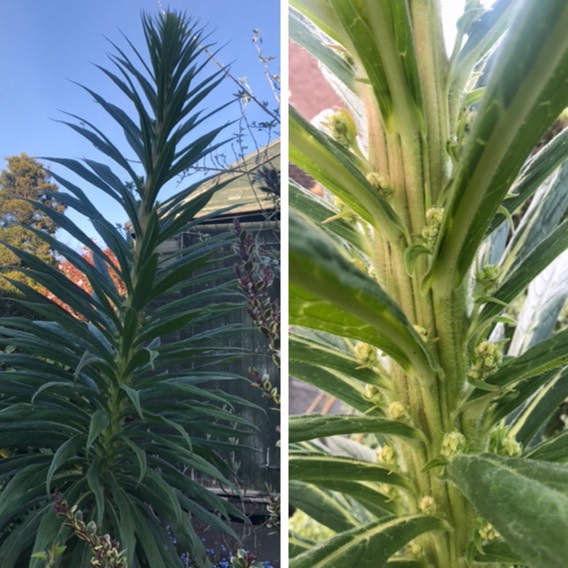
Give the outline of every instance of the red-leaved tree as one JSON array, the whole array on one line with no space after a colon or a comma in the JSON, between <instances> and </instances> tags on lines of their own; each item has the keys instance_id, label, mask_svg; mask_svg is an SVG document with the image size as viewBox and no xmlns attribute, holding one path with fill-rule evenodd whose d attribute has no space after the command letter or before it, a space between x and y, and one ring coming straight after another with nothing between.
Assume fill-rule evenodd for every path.
<instances>
[{"instance_id":1,"label":"red-leaved tree","mask_svg":"<svg viewBox=\"0 0 568 568\"><path fill-rule=\"evenodd\" d=\"M93 294L93 289L91 283L84 273L74 266L68 260L64 259L59 262L58 269L70 280L89 294ZM125 285L117 270L118 262L116 257L113 252L108 249L102 249L107 259L108 272L116 288L120 295L125 295L126 291ZM49 292L45 290L44 292L47 297L79 319L84 319L78 314L69 306ZM94 265L93 251L84 246L82 256L89 264Z\"/></svg>"}]
</instances>

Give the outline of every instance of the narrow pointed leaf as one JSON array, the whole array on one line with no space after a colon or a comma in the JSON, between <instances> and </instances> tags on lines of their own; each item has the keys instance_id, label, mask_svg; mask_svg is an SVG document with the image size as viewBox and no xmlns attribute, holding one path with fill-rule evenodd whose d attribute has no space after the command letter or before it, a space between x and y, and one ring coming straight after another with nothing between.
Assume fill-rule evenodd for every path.
<instances>
[{"instance_id":1,"label":"narrow pointed leaf","mask_svg":"<svg viewBox=\"0 0 568 568\"><path fill-rule=\"evenodd\" d=\"M350 66L344 57L339 54L330 46L326 46L322 41L322 32L316 27L298 11L291 7L290 12L289 28L291 39L303 48L325 66L340 80L349 88L353 91L355 90L355 84L354 71Z\"/></svg>"},{"instance_id":2,"label":"narrow pointed leaf","mask_svg":"<svg viewBox=\"0 0 568 568\"><path fill-rule=\"evenodd\" d=\"M433 363L430 354L400 309L375 282L355 268L335 247L332 241L322 231L293 215L290 221L290 267L291 281L290 318L294 323L363 341L379 347L406 369L413 367L415 371L423 373L425 377L432 376Z\"/></svg>"},{"instance_id":3,"label":"narrow pointed leaf","mask_svg":"<svg viewBox=\"0 0 568 568\"><path fill-rule=\"evenodd\" d=\"M289 487L290 504L300 509L309 516L321 524L328 527L337 532L348 530L360 524L347 508L345 501L341 501L333 496L330 492L321 489L313 485L291 480Z\"/></svg>"},{"instance_id":4,"label":"narrow pointed leaf","mask_svg":"<svg viewBox=\"0 0 568 568\"><path fill-rule=\"evenodd\" d=\"M518 381L537 375L546 371L566 365L568 362L568 329L557 333L548 339L536 345L525 352L520 356L512 360L506 364L499 370L488 378L487 381L490 385L505 386Z\"/></svg>"},{"instance_id":5,"label":"narrow pointed leaf","mask_svg":"<svg viewBox=\"0 0 568 568\"><path fill-rule=\"evenodd\" d=\"M430 277L444 290L460 285L468 272L478 247L494 215L528 155L547 128L563 109L566 103L564 93L568 85L568 39L563 31L568 24L568 5L562 0L551 0L545 3L521 2L509 33L501 45L498 59L493 67L479 111L450 188L451 199L440 234Z\"/></svg>"},{"instance_id":6,"label":"narrow pointed leaf","mask_svg":"<svg viewBox=\"0 0 568 568\"><path fill-rule=\"evenodd\" d=\"M372 225L380 228L393 240L407 239L407 230L392 208L369 183L361 172L353 156L311 125L291 108L290 117L290 160L320 182L330 191L336 195L357 214Z\"/></svg>"},{"instance_id":7,"label":"narrow pointed leaf","mask_svg":"<svg viewBox=\"0 0 568 568\"><path fill-rule=\"evenodd\" d=\"M290 568L343 568L347 566L355 566L362 568L379 568L385 566L390 557L412 540L424 533L436 530L447 530L446 522L438 518L419 515L400 517L391 521L374 523L353 529L340 534L312 549L290 560Z\"/></svg>"},{"instance_id":8,"label":"narrow pointed leaf","mask_svg":"<svg viewBox=\"0 0 568 568\"><path fill-rule=\"evenodd\" d=\"M330 436L363 433L371 433L398 436L414 439L421 439L421 433L412 427L400 422L367 416L339 415L309 415L289 417L289 439L290 443Z\"/></svg>"},{"instance_id":9,"label":"narrow pointed leaf","mask_svg":"<svg viewBox=\"0 0 568 568\"><path fill-rule=\"evenodd\" d=\"M96 440L104 430L108 427L109 423L109 416L105 410L98 410L94 412L91 418L86 446L86 450L88 451Z\"/></svg>"},{"instance_id":10,"label":"narrow pointed leaf","mask_svg":"<svg viewBox=\"0 0 568 568\"><path fill-rule=\"evenodd\" d=\"M568 463L568 432L564 432L556 436L548 439L547 439L529 450L525 455L528 458L536 460L564 463Z\"/></svg>"},{"instance_id":11,"label":"narrow pointed leaf","mask_svg":"<svg viewBox=\"0 0 568 568\"><path fill-rule=\"evenodd\" d=\"M564 538L568 528L568 466L533 460L507 459L490 454L483 454L478 456L464 455L454 458L446 468L449 476L485 519L489 521L514 550L527 562L536 567L564 568L568 552L568 541Z\"/></svg>"},{"instance_id":12,"label":"narrow pointed leaf","mask_svg":"<svg viewBox=\"0 0 568 568\"><path fill-rule=\"evenodd\" d=\"M356 481L374 481L378 483L385 483L405 487L409 486L408 480L403 477L380 466L375 463L346 458L317 454L313 455L289 455L289 474L291 479L308 482L312 482L317 485L317 480Z\"/></svg>"}]
</instances>

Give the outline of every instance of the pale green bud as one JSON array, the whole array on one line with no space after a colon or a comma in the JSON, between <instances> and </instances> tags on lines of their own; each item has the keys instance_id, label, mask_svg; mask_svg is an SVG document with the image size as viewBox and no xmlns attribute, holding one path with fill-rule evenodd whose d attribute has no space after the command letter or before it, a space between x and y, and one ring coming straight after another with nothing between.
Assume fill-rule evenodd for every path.
<instances>
[{"instance_id":1,"label":"pale green bud","mask_svg":"<svg viewBox=\"0 0 568 568\"><path fill-rule=\"evenodd\" d=\"M434 207L426 210L426 224L422 230L421 235L425 243L428 248L433 248L436 242L440 230L444 215L444 208Z\"/></svg>"},{"instance_id":2,"label":"pale green bud","mask_svg":"<svg viewBox=\"0 0 568 568\"><path fill-rule=\"evenodd\" d=\"M376 348L366 343L362 342L357 342L353 350L354 355L357 361L362 365L368 366L372 366L377 363L377 352Z\"/></svg>"},{"instance_id":3,"label":"pale green bud","mask_svg":"<svg viewBox=\"0 0 568 568\"><path fill-rule=\"evenodd\" d=\"M476 272L476 281L480 292L485 295L489 294L495 289L501 274L501 268L496 265L486 265Z\"/></svg>"},{"instance_id":4,"label":"pale green bud","mask_svg":"<svg viewBox=\"0 0 568 568\"><path fill-rule=\"evenodd\" d=\"M488 542L496 540L499 538L499 535L492 525L489 523L484 523L482 527L478 531L480 536L483 541L488 541Z\"/></svg>"},{"instance_id":5,"label":"pale green bud","mask_svg":"<svg viewBox=\"0 0 568 568\"><path fill-rule=\"evenodd\" d=\"M423 548L422 546L413 541L414 542L410 542L406 547L406 550L408 554L416 558L422 558L424 553Z\"/></svg>"},{"instance_id":6,"label":"pale green bud","mask_svg":"<svg viewBox=\"0 0 568 568\"><path fill-rule=\"evenodd\" d=\"M523 449L522 444L520 444L512 433L508 433L505 427L500 426L493 429L491 433L489 444L489 450L500 455L511 457L517 457L521 455Z\"/></svg>"},{"instance_id":7,"label":"pale green bud","mask_svg":"<svg viewBox=\"0 0 568 568\"><path fill-rule=\"evenodd\" d=\"M437 509L436 503L433 497L428 495L422 497L419 503L419 509L422 513L427 514L434 514Z\"/></svg>"},{"instance_id":8,"label":"pale green bud","mask_svg":"<svg viewBox=\"0 0 568 568\"><path fill-rule=\"evenodd\" d=\"M399 498L399 494L395 487L391 485L387 484L380 484L378 487L379 491L385 495L389 500L393 501Z\"/></svg>"},{"instance_id":9,"label":"pale green bud","mask_svg":"<svg viewBox=\"0 0 568 568\"><path fill-rule=\"evenodd\" d=\"M397 463L396 460L396 452L393 446L389 444L384 444L381 448L377 450L376 455L379 462L390 468L395 467Z\"/></svg>"},{"instance_id":10,"label":"pale green bud","mask_svg":"<svg viewBox=\"0 0 568 568\"><path fill-rule=\"evenodd\" d=\"M376 172L370 172L366 174L366 178L369 183L380 192L383 197L387 198L391 196L393 192L392 188L384 177Z\"/></svg>"},{"instance_id":11,"label":"pale green bud","mask_svg":"<svg viewBox=\"0 0 568 568\"><path fill-rule=\"evenodd\" d=\"M468 376L474 379L482 379L488 376L497 370L502 363L503 355L503 351L501 343L494 343L487 341L483 341L475 348L473 356L473 363L468 373Z\"/></svg>"},{"instance_id":12,"label":"pale green bud","mask_svg":"<svg viewBox=\"0 0 568 568\"><path fill-rule=\"evenodd\" d=\"M517 441L512 435L508 435L503 442L502 453L509 457L519 457L522 453L522 444Z\"/></svg>"},{"instance_id":13,"label":"pale green bud","mask_svg":"<svg viewBox=\"0 0 568 568\"><path fill-rule=\"evenodd\" d=\"M387 412L389 417L393 420L400 420L404 419L408 417L407 411L405 407L400 401L395 401L389 404Z\"/></svg>"},{"instance_id":14,"label":"pale green bud","mask_svg":"<svg viewBox=\"0 0 568 568\"><path fill-rule=\"evenodd\" d=\"M451 458L464 452L467 446L467 442L465 436L461 433L457 431L453 431L445 434L442 440L441 449L440 451L441 455L447 458Z\"/></svg>"},{"instance_id":15,"label":"pale green bud","mask_svg":"<svg viewBox=\"0 0 568 568\"><path fill-rule=\"evenodd\" d=\"M427 330L423 327L419 325L413 325L412 327L424 342L427 342L429 338L429 334Z\"/></svg>"},{"instance_id":16,"label":"pale green bud","mask_svg":"<svg viewBox=\"0 0 568 568\"><path fill-rule=\"evenodd\" d=\"M366 384L363 396L365 399L373 403L378 406L378 405L382 404L383 400L383 396L378 388L374 385Z\"/></svg>"},{"instance_id":17,"label":"pale green bud","mask_svg":"<svg viewBox=\"0 0 568 568\"><path fill-rule=\"evenodd\" d=\"M356 145L357 127L351 115L347 109L341 108L337 110L326 119L323 124L328 130L331 137L337 142L343 146L349 148Z\"/></svg>"}]
</instances>

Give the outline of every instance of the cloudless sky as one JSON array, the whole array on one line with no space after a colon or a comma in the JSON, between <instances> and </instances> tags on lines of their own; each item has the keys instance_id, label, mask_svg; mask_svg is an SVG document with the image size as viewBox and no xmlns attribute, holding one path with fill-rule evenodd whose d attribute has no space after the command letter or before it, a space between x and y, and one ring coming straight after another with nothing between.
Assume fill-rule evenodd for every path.
<instances>
[{"instance_id":1,"label":"cloudless sky","mask_svg":"<svg viewBox=\"0 0 568 568\"><path fill-rule=\"evenodd\" d=\"M35 157L90 158L104 160L88 142L58 120L69 120L62 111L78 115L92 122L117 142L123 138L90 96L72 81L83 84L125 109L129 108L114 85L92 63L113 69L106 55L114 52L108 38L130 54L122 33L131 40L140 51L144 52L141 12L158 15L160 3L156 0L3 0L0 5L0 125L0 169L5 167L4 158L24 152ZM277 57L271 64L272 73L280 73L280 0L162 0L161 5L172 10L183 11L198 21L210 34L209 40L222 49L215 57L224 64L230 64L231 73L238 78L245 77L254 94L274 107L275 103L252 41L253 29L260 29L264 55ZM91 192L101 209L113 223L124 222L124 217L111 200L96 192ZM228 80L204 105L210 109L229 100L239 87ZM238 105L233 105L220 116L222 124L240 116ZM255 111L251 102L251 119L266 120L265 115ZM64 168L52 166L53 171L64 173ZM89 226L81 224L89 234L94 234ZM236 132L237 126L230 126L228 133ZM218 125L210 122L210 128ZM78 216L70 214L77 221Z\"/></svg>"}]
</instances>

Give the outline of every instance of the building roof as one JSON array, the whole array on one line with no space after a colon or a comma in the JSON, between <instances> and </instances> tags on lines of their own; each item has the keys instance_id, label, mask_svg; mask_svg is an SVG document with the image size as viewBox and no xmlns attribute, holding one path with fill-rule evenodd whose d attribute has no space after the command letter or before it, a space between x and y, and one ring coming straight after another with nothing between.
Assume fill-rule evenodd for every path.
<instances>
[{"instance_id":1,"label":"building roof","mask_svg":"<svg viewBox=\"0 0 568 568\"><path fill-rule=\"evenodd\" d=\"M214 179L205 183L199 193L222 181L233 178L227 185L215 193L207 205L197 216L204 216L230 206L235 206L225 215L230 216L247 214L273 210L275 205L274 195L261 189L262 183L258 176L260 170L267 167L280 172L280 140L276 139L261 149L248 154L245 158L230 165L227 169L228 173L223 173Z\"/></svg>"}]
</instances>

